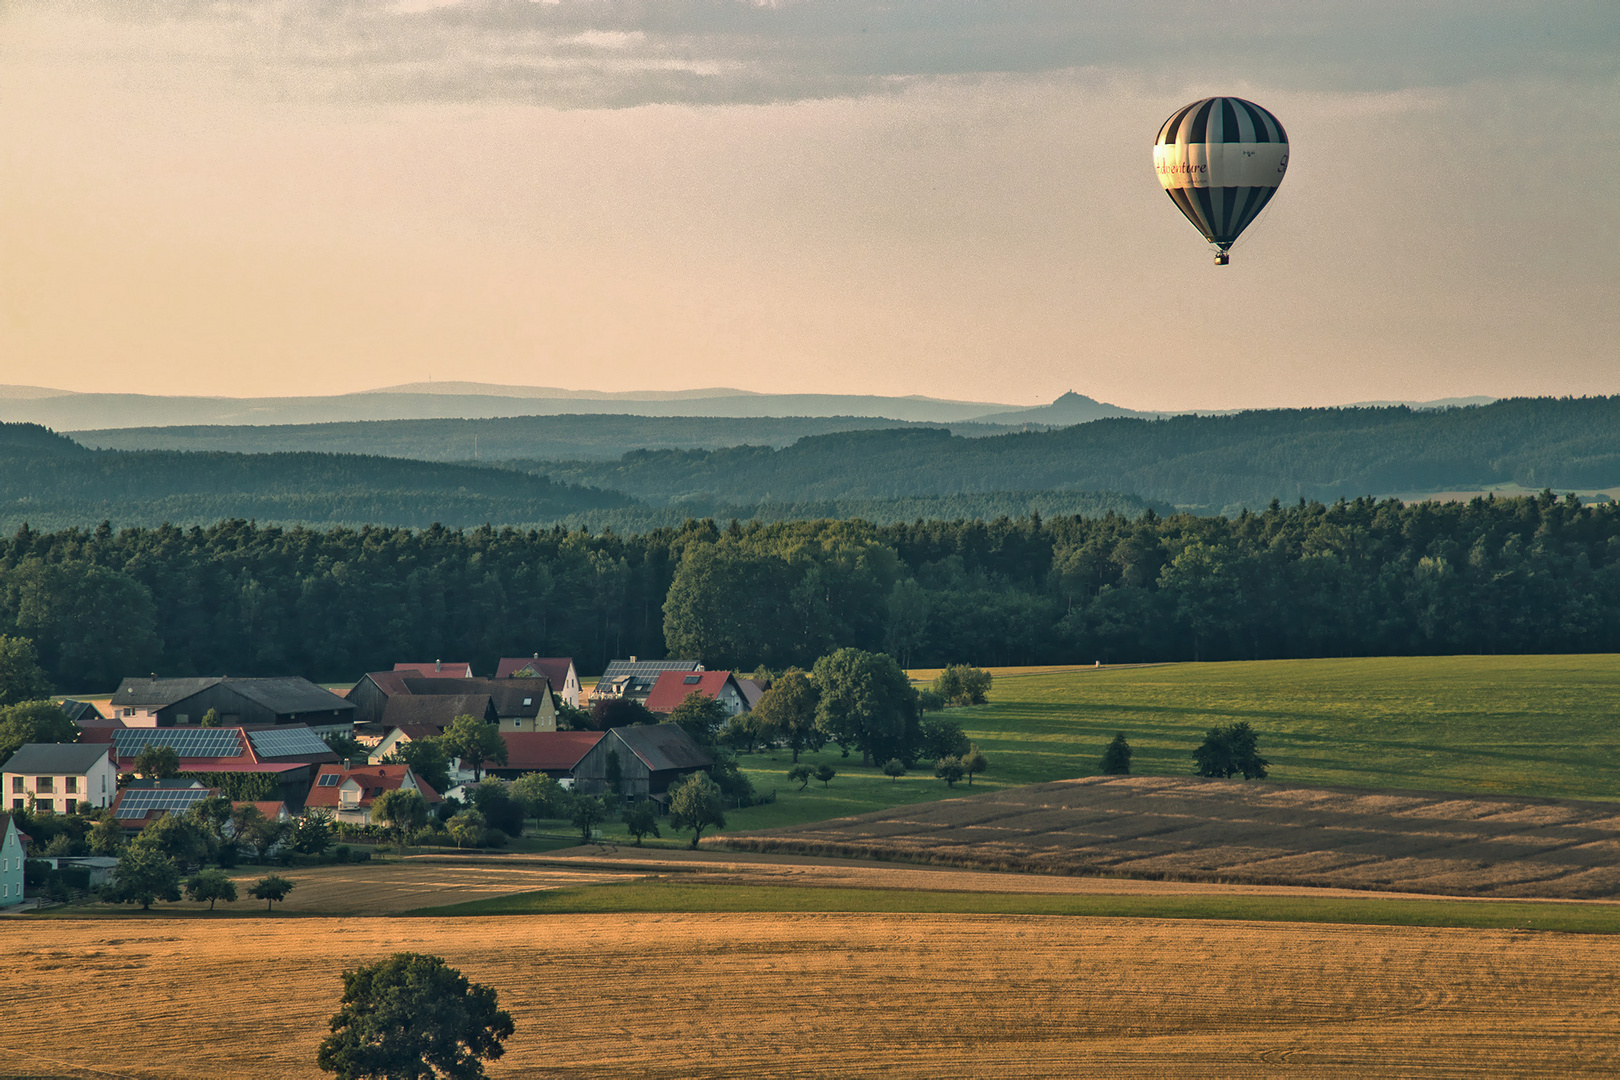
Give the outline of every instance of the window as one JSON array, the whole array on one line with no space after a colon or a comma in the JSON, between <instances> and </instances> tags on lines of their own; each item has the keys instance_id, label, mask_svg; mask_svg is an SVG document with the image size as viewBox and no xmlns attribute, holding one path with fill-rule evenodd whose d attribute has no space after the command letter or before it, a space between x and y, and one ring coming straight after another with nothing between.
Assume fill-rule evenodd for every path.
<instances>
[{"instance_id":1,"label":"window","mask_svg":"<svg viewBox=\"0 0 1620 1080\"><path fill-rule=\"evenodd\" d=\"M318 786L325 787L337 786L341 782L341 777L336 774L322 774L318 780Z\"/></svg>"},{"instance_id":2,"label":"window","mask_svg":"<svg viewBox=\"0 0 1620 1080\"><path fill-rule=\"evenodd\" d=\"M78 789L78 777L74 776L69 776L64 778L64 793L77 793Z\"/></svg>"},{"instance_id":3,"label":"window","mask_svg":"<svg viewBox=\"0 0 1620 1080\"><path fill-rule=\"evenodd\" d=\"M532 703L532 698L526 697L523 700L523 706L530 706Z\"/></svg>"},{"instance_id":4,"label":"window","mask_svg":"<svg viewBox=\"0 0 1620 1080\"><path fill-rule=\"evenodd\" d=\"M77 805L77 800L71 798L64 800L64 813L74 813Z\"/></svg>"},{"instance_id":5,"label":"window","mask_svg":"<svg viewBox=\"0 0 1620 1080\"><path fill-rule=\"evenodd\" d=\"M20 798L13 799L12 810L21 810L25 809L25 800Z\"/></svg>"},{"instance_id":6,"label":"window","mask_svg":"<svg viewBox=\"0 0 1620 1080\"><path fill-rule=\"evenodd\" d=\"M701 683L701 676L697 675L687 675L684 679L684 685L692 685Z\"/></svg>"},{"instance_id":7,"label":"window","mask_svg":"<svg viewBox=\"0 0 1620 1080\"><path fill-rule=\"evenodd\" d=\"M20 775L16 775L12 777L12 789L13 793L20 793L25 790L24 783L24 777Z\"/></svg>"},{"instance_id":8,"label":"window","mask_svg":"<svg viewBox=\"0 0 1620 1080\"><path fill-rule=\"evenodd\" d=\"M189 714L175 714L174 722L178 724L185 724L189 723Z\"/></svg>"},{"instance_id":9,"label":"window","mask_svg":"<svg viewBox=\"0 0 1620 1080\"><path fill-rule=\"evenodd\" d=\"M39 793L52 793L54 790L54 778L49 776L36 777L35 791Z\"/></svg>"}]
</instances>

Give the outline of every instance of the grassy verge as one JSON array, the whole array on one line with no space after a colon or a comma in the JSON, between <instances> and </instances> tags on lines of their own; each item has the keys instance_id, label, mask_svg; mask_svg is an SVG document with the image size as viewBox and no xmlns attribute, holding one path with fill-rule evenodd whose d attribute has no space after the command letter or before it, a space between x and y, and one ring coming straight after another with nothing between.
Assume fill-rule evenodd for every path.
<instances>
[{"instance_id":1,"label":"grassy verge","mask_svg":"<svg viewBox=\"0 0 1620 1080\"><path fill-rule=\"evenodd\" d=\"M626 913L882 913L1026 915L1235 920L1560 931L1583 933L1620 933L1620 906L1547 903L1543 902L1225 895L1047 895L870 889L724 885L646 880L524 893L414 911L410 915L430 917Z\"/></svg>"}]
</instances>

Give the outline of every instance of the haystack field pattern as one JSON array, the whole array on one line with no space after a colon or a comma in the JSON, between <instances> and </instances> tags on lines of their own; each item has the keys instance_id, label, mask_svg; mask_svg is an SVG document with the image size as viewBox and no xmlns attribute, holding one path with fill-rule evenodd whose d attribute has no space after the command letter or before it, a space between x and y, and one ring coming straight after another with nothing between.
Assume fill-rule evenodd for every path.
<instances>
[{"instance_id":1,"label":"haystack field pattern","mask_svg":"<svg viewBox=\"0 0 1620 1080\"><path fill-rule=\"evenodd\" d=\"M1036 785L759 833L729 835L720 842L746 850L932 861L957 865L1472 896L1583 899L1620 897L1620 805L1580 801L1285 786L1272 783L1163 777L1095 777Z\"/></svg>"},{"instance_id":2,"label":"haystack field pattern","mask_svg":"<svg viewBox=\"0 0 1620 1080\"><path fill-rule=\"evenodd\" d=\"M518 1026L492 1077L1042 1077L1147 1074L1518 1076L1593 1075L1620 1071L1620 1005L1612 991L1620 938L1520 932L1240 923L1015 916L693 915L423 919L68 920L14 924L3 931L14 968L0 993L10 1044L33 1055L10 1060L40 1075L137 1079L315 1077L314 1052L340 996L339 970L404 949L438 953L473 979L495 986Z\"/></svg>"}]
</instances>

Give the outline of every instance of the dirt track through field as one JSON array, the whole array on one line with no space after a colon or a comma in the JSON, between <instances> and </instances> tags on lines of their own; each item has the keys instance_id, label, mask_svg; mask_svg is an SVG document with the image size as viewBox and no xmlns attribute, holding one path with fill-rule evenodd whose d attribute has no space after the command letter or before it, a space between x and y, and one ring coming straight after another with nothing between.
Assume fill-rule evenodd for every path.
<instances>
[{"instance_id":1,"label":"dirt track through field","mask_svg":"<svg viewBox=\"0 0 1620 1080\"><path fill-rule=\"evenodd\" d=\"M775 915L596 915L463 920L319 919L64 921L13 923L0 928L13 967L0 992L9 1044L50 1060L107 1070L101 1074L11 1058L46 1075L117 1075L142 1079L315 1077L314 1052L340 996L340 969L405 949L440 954L472 978L496 986L518 1029L494 1077L848 1077L1026 1077L1226 1074L1493 1076L1598 1075L1620 1072L1620 1005L1612 991L1620 938L1514 932L1009 916Z\"/></svg>"},{"instance_id":2,"label":"dirt track through field","mask_svg":"<svg viewBox=\"0 0 1620 1080\"><path fill-rule=\"evenodd\" d=\"M1114 777L1059 781L751 834L731 834L721 842L771 852L909 859L986 867L1505 898L1620 899L1620 808L1611 803L1394 791L1294 787L1267 783L1164 777Z\"/></svg>"}]
</instances>

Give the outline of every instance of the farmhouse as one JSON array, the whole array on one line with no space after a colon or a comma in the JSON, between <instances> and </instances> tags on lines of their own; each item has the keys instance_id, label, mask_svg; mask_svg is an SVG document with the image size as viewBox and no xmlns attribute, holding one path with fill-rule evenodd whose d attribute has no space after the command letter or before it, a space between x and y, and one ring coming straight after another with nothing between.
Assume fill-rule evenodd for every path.
<instances>
[{"instance_id":1,"label":"farmhouse","mask_svg":"<svg viewBox=\"0 0 1620 1080\"><path fill-rule=\"evenodd\" d=\"M11 814L0 812L0 906L13 906L24 900L25 835L20 832Z\"/></svg>"},{"instance_id":2,"label":"farmhouse","mask_svg":"<svg viewBox=\"0 0 1620 1080\"><path fill-rule=\"evenodd\" d=\"M536 654L529 658L500 658L496 673L496 679L521 678L547 678L553 690L565 703L574 708L580 707L581 685L572 657L543 658Z\"/></svg>"},{"instance_id":3,"label":"farmhouse","mask_svg":"<svg viewBox=\"0 0 1620 1080\"><path fill-rule=\"evenodd\" d=\"M543 731L556 729L556 705L550 680L544 676L495 679L465 678L422 678L408 672L369 672L349 691L348 700L355 704L362 734L382 738L390 728L409 723L430 723L419 715L409 718L415 707L436 715L443 711L439 706L402 707L389 714L390 703L416 698L486 697L494 709L486 717L484 709L466 708L450 715L478 715L508 731Z\"/></svg>"},{"instance_id":4,"label":"farmhouse","mask_svg":"<svg viewBox=\"0 0 1620 1080\"><path fill-rule=\"evenodd\" d=\"M646 706L650 711L667 714L671 712L693 693L718 700L729 716L734 716L750 707L738 680L728 671L702 671L684 672L671 670L661 673L645 701Z\"/></svg>"},{"instance_id":5,"label":"farmhouse","mask_svg":"<svg viewBox=\"0 0 1620 1080\"><path fill-rule=\"evenodd\" d=\"M593 689L591 699L622 698L644 703L661 675L669 670L686 673L703 671L703 666L699 661L677 660L644 661L632 655L628 660L615 660L609 663Z\"/></svg>"},{"instance_id":6,"label":"farmhouse","mask_svg":"<svg viewBox=\"0 0 1620 1080\"><path fill-rule=\"evenodd\" d=\"M671 785L692 773L713 766L713 759L685 730L674 724L640 725L610 729L585 755L574 768L575 788L590 795L606 791L610 755L616 756L621 777L620 793L628 797L650 796L661 801Z\"/></svg>"},{"instance_id":7,"label":"farmhouse","mask_svg":"<svg viewBox=\"0 0 1620 1080\"><path fill-rule=\"evenodd\" d=\"M368 672L347 692L346 700L355 706L355 721L357 732L364 724L368 729L381 722L383 710L391 696L410 693L405 686L406 672L392 671Z\"/></svg>"},{"instance_id":8,"label":"farmhouse","mask_svg":"<svg viewBox=\"0 0 1620 1080\"><path fill-rule=\"evenodd\" d=\"M426 727L437 728L439 733L451 725L458 716L469 715L493 724L498 722L499 716L490 694L408 695L391 696L384 710L380 724L384 732L400 727L422 728Z\"/></svg>"},{"instance_id":9,"label":"farmhouse","mask_svg":"<svg viewBox=\"0 0 1620 1080\"><path fill-rule=\"evenodd\" d=\"M510 780L532 772L542 772L559 780L575 779L575 770L586 755L606 734L601 732L581 731L551 732L502 732L509 758L506 764L487 763L484 771L487 775Z\"/></svg>"},{"instance_id":10,"label":"farmhouse","mask_svg":"<svg viewBox=\"0 0 1620 1080\"><path fill-rule=\"evenodd\" d=\"M235 798L272 799L301 807L319 765L338 761L338 756L308 727L301 724L281 727L158 728L92 729L83 734L86 741L94 740L110 746L119 773L133 772L135 758L148 746L170 746L175 750L182 774L201 774L213 785Z\"/></svg>"},{"instance_id":11,"label":"farmhouse","mask_svg":"<svg viewBox=\"0 0 1620 1080\"><path fill-rule=\"evenodd\" d=\"M82 803L99 808L110 806L116 794L117 772L106 744L86 743L60 744L32 743L23 745L0 769L6 805L13 810L37 808L62 813L73 813Z\"/></svg>"},{"instance_id":12,"label":"farmhouse","mask_svg":"<svg viewBox=\"0 0 1620 1080\"><path fill-rule=\"evenodd\" d=\"M207 788L194 779L145 780L138 779L130 782L119 792L113 803L112 810L115 819L125 832L137 832L168 812L183 817L197 801L221 795L219 788Z\"/></svg>"},{"instance_id":13,"label":"farmhouse","mask_svg":"<svg viewBox=\"0 0 1620 1080\"><path fill-rule=\"evenodd\" d=\"M207 711L214 710L223 726L305 724L320 734L351 734L355 705L301 677L257 678L150 678L126 678L110 701L118 719L127 727L181 727L200 724Z\"/></svg>"},{"instance_id":14,"label":"farmhouse","mask_svg":"<svg viewBox=\"0 0 1620 1080\"><path fill-rule=\"evenodd\" d=\"M417 791L430 806L442 802L441 796L430 786L416 777L407 765L368 765L349 768L342 765L324 765L321 769L304 807L330 810L338 821L361 824L369 820L370 810L376 798L389 791L400 789Z\"/></svg>"}]
</instances>

